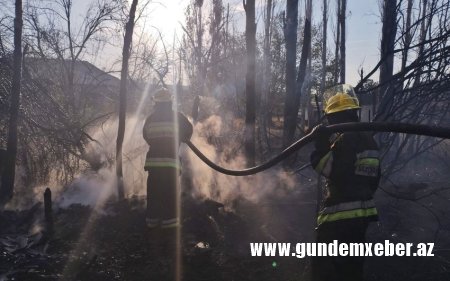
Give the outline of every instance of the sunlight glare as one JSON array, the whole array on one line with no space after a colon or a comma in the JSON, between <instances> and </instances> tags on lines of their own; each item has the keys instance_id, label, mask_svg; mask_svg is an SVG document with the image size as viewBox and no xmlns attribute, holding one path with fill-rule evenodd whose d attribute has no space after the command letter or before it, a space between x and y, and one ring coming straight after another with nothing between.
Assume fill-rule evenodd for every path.
<instances>
[{"instance_id":1,"label":"sunlight glare","mask_svg":"<svg viewBox=\"0 0 450 281\"><path fill-rule=\"evenodd\" d=\"M180 34L181 28L181 23L184 22L185 14L184 16L185 9L189 1L187 0L172 0L170 1L166 1L156 2L149 5L149 16L148 22L144 28L146 32L152 33L156 32L152 28L157 28L161 33L165 40L172 40L175 32Z\"/></svg>"}]
</instances>

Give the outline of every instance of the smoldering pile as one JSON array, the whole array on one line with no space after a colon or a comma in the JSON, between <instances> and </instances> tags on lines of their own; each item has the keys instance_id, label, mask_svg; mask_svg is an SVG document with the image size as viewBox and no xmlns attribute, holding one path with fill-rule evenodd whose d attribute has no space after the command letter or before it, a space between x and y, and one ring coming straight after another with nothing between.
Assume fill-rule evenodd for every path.
<instances>
[{"instance_id":1,"label":"smoldering pile","mask_svg":"<svg viewBox=\"0 0 450 281\"><path fill-rule=\"evenodd\" d=\"M43 218L43 205L39 204L27 211L5 211L1 213L2 219L9 227L2 227L0 231L0 260L1 280L103 280L142 280L159 265L151 251L145 223L145 197L135 196L121 202L105 202L101 211L94 207L75 204L54 209L52 233L48 231ZM182 202L182 222L183 256L186 279L191 280L203 279L213 273L217 280L229 280L239 275L245 280L252 280L251 276L255 271L270 275L275 273L271 267L268 259L252 259L248 253L248 243L254 241L270 241L285 240L279 233L292 222L285 221L280 225L280 218L287 218L292 210L292 206L277 210L272 206L267 205L259 206L249 201L241 200L235 205L236 213L226 209L223 204L210 200L199 200L184 195ZM294 260L292 266L286 267L283 274L299 273L298 262ZM298 229L292 229L286 232L292 231L298 234ZM279 280L274 277L266 280ZM276 210L280 217L276 219ZM273 212L273 216L266 215Z\"/></svg>"}]
</instances>

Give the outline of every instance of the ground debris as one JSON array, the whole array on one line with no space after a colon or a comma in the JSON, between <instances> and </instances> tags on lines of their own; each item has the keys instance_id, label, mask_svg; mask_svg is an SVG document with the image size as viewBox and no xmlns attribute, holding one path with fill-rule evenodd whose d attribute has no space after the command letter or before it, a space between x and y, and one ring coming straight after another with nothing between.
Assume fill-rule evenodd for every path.
<instances>
[{"instance_id":1,"label":"ground debris","mask_svg":"<svg viewBox=\"0 0 450 281\"><path fill-rule=\"evenodd\" d=\"M155 255L152 249L151 237L145 223L145 197L135 197L119 202L108 202L98 209L78 204L54 209L53 232L46 232L42 205L35 205L29 210L0 212L0 280L93 280L97 281L116 280L147 280L157 272L162 276L171 270L167 261ZM249 281L310 280L310 258L300 259L289 257L251 257L249 242L313 242L316 210L313 191L309 197L305 194L293 194L287 198L266 200L256 203L240 199L228 206L212 200L201 200L183 196L182 205L183 280L244 280ZM368 242L398 241L436 242L435 257L423 258L390 257L385 259L367 258L365 271L367 280L394 280L449 280L450 266L448 204L449 192L439 186L412 189L421 196L415 201L408 197L399 201L396 197L403 189L384 188L385 192L380 192L376 199L382 227L375 225L368 233ZM425 274L433 278L424 279ZM165 280L161 277L153 280Z\"/></svg>"},{"instance_id":2,"label":"ground debris","mask_svg":"<svg viewBox=\"0 0 450 281\"><path fill-rule=\"evenodd\" d=\"M10 211L0 213L1 217L6 219L8 227L0 229L0 280L145 280L156 271L168 271L167 263L153 255L145 222L145 197L134 197L121 202L108 202L99 210L78 204L73 204L66 208L55 208L54 213L53 233L47 233L39 218L43 218L43 206L34 206L32 210L17 212ZM280 276L292 276L293 272L302 272L302 267L296 259L282 263L282 267L275 268L271 266L273 260L269 258L251 258L249 251L249 241L271 241L256 225L256 220L250 216L242 217L231 211L225 209L223 204L210 200L195 200L189 197L183 199L182 209L183 217L182 239L183 247L183 274L186 280L222 280L286 280Z\"/></svg>"},{"instance_id":3,"label":"ground debris","mask_svg":"<svg viewBox=\"0 0 450 281\"><path fill-rule=\"evenodd\" d=\"M48 238L45 232L41 230L29 233L21 232L9 232L13 229L22 229L20 228L8 228L8 233L0 232L0 280L57 280L57 275L53 270L52 266L56 261L55 257L48 253L48 249L49 243ZM36 227L28 227L34 231ZM23 221L19 220L19 223L23 225Z\"/></svg>"}]
</instances>

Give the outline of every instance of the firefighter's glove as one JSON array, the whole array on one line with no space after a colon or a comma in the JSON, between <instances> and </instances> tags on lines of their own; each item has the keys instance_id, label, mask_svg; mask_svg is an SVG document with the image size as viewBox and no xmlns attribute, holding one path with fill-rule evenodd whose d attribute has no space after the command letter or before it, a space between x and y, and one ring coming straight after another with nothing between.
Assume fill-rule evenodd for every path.
<instances>
[{"instance_id":1,"label":"firefighter's glove","mask_svg":"<svg viewBox=\"0 0 450 281\"><path fill-rule=\"evenodd\" d=\"M320 124L313 128L313 129L311 133L313 134L315 142L315 146L316 150L328 150L330 147L330 142L331 132L322 124Z\"/></svg>"}]
</instances>

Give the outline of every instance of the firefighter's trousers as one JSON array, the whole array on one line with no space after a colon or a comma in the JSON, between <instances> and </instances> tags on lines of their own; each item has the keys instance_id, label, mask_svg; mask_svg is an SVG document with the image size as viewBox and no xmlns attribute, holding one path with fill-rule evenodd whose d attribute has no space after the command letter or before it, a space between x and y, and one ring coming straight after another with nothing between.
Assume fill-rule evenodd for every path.
<instances>
[{"instance_id":1,"label":"firefighter's trousers","mask_svg":"<svg viewBox=\"0 0 450 281\"><path fill-rule=\"evenodd\" d=\"M313 281L362 281L363 279L364 257L355 257L341 256L314 257L312 259L312 269ZM365 235L369 224L373 219L363 217L361 218L347 219L323 223L317 229L317 243L332 243L335 239L340 243L365 243Z\"/></svg>"},{"instance_id":2,"label":"firefighter's trousers","mask_svg":"<svg viewBox=\"0 0 450 281\"><path fill-rule=\"evenodd\" d=\"M176 227L179 223L179 210L177 209L179 201L179 191L180 187L179 176L179 171L177 168L169 167L153 167L148 171L147 188L147 225L150 227L154 227L159 226L163 228L168 227Z\"/></svg>"}]
</instances>

